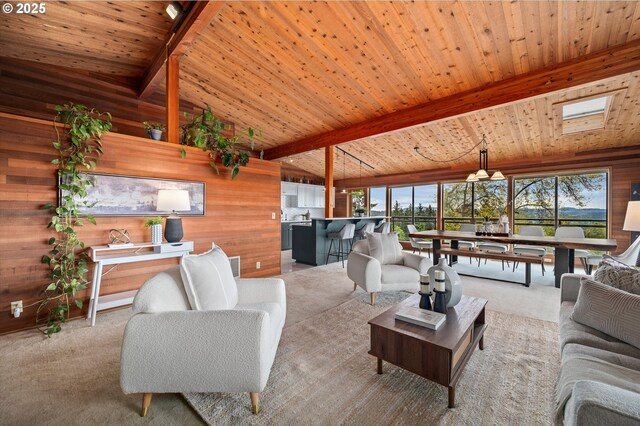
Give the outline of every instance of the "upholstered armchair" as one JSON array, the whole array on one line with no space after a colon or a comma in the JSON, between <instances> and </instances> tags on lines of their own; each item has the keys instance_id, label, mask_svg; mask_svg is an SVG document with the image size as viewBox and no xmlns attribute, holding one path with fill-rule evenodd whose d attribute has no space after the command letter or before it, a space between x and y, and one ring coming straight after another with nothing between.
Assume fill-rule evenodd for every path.
<instances>
[{"instance_id":1,"label":"upholstered armchair","mask_svg":"<svg viewBox=\"0 0 640 426\"><path fill-rule=\"evenodd\" d=\"M179 267L173 267L153 277L140 288L133 302L134 315L125 327L121 358L121 387L126 394L143 393L142 417L146 415L153 393L220 392L250 392L253 414L259 412L259 394L266 385L278 345L286 314L286 300L284 282L280 279L234 279L225 254L218 248L202 255L182 258L182 272ZM192 283L185 291L184 279Z\"/></svg>"},{"instance_id":2,"label":"upholstered armchair","mask_svg":"<svg viewBox=\"0 0 640 426\"><path fill-rule=\"evenodd\" d=\"M389 261L381 260L371 255L369 251L369 245L367 240L356 241L348 258L347 271L348 276L354 283L354 292L359 286L370 294L371 304L375 304L376 293L383 291L406 290L419 291L420 274L427 274L427 269L432 265L431 261L425 257L419 255L403 252L396 238L395 244L399 245L397 257ZM376 234L382 236L395 234Z\"/></svg>"}]
</instances>

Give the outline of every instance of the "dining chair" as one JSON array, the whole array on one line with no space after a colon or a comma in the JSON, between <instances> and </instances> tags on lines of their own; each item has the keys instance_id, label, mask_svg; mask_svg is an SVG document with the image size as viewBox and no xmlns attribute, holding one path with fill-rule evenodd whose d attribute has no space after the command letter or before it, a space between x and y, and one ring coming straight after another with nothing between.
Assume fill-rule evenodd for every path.
<instances>
[{"instance_id":1,"label":"dining chair","mask_svg":"<svg viewBox=\"0 0 640 426\"><path fill-rule=\"evenodd\" d=\"M584 231L581 227L573 226L567 226L565 227L559 227L556 229L555 236L561 238L572 238L583 239L585 238ZM587 264L587 258L592 255L588 250L576 249L574 252L574 258L580 259L582 266L586 274L589 268Z\"/></svg>"},{"instance_id":2,"label":"dining chair","mask_svg":"<svg viewBox=\"0 0 640 426\"><path fill-rule=\"evenodd\" d=\"M513 247L513 253L516 255L521 255L538 256L542 258L546 255L546 248L541 246L528 245L524 244L515 244ZM544 237L544 229L540 226L521 226L518 235L523 236L540 237ZM543 277L545 273L545 268L544 263L541 263L542 273ZM518 261L514 261L513 270L514 272L519 263Z\"/></svg>"}]
</instances>

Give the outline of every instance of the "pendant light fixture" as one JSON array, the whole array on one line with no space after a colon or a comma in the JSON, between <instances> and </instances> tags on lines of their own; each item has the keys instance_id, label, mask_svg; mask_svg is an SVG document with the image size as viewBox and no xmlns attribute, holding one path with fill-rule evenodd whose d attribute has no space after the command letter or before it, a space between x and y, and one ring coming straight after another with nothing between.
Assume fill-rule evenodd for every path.
<instances>
[{"instance_id":1,"label":"pendant light fixture","mask_svg":"<svg viewBox=\"0 0 640 426\"><path fill-rule=\"evenodd\" d=\"M468 182L475 182L487 180L497 181L498 180L504 180L505 178L503 174L497 169L490 178L489 173L489 164L487 144L484 133L483 133L481 143L482 147L479 153L479 168L477 172L469 174L466 180Z\"/></svg>"},{"instance_id":2,"label":"pendant light fixture","mask_svg":"<svg viewBox=\"0 0 640 426\"><path fill-rule=\"evenodd\" d=\"M344 183L345 175L345 162L346 154L343 150L343 181ZM346 188L343 187L342 191L341 192L342 194L346 194L347 193Z\"/></svg>"}]
</instances>

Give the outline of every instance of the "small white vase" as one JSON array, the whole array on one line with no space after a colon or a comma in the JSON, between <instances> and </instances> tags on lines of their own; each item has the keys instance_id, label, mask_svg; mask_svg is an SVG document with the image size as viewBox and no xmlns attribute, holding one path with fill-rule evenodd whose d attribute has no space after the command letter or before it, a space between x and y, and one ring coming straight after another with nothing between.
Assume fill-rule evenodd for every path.
<instances>
[{"instance_id":1,"label":"small white vase","mask_svg":"<svg viewBox=\"0 0 640 426\"><path fill-rule=\"evenodd\" d=\"M151 240L152 244L161 244L162 242L162 225L160 224L155 224L151 226Z\"/></svg>"},{"instance_id":2,"label":"small white vase","mask_svg":"<svg viewBox=\"0 0 640 426\"><path fill-rule=\"evenodd\" d=\"M445 274L445 289L446 293L445 298L447 307L452 307L458 304L462 296L462 285L461 280L457 272L452 267L448 266L444 257L441 257L437 265L430 267L427 272L431 283L435 283L435 270L443 270Z\"/></svg>"}]
</instances>

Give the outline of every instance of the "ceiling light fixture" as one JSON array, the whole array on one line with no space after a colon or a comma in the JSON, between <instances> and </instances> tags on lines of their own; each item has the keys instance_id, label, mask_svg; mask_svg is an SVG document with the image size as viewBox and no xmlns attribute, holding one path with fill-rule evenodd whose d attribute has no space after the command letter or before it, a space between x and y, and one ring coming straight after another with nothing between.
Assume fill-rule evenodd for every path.
<instances>
[{"instance_id":1,"label":"ceiling light fixture","mask_svg":"<svg viewBox=\"0 0 640 426\"><path fill-rule=\"evenodd\" d=\"M343 150L343 181L344 183L345 175L345 162L346 154ZM347 193L346 188L343 187L342 191L341 192L342 194L346 194Z\"/></svg>"},{"instance_id":2,"label":"ceiling light fixture","mask_svg":"<svg viewBox=\"0 0 640 426\"><path fill-rule=\"evenodd\" d=\"M479 144L482 144L482 148L479 153L479 170L475 173L470 173L466 180L468 182L475 182L487 180L497 181L498 180L504 180L505 176L497 169L490 178L489 173L489 164L487 144L484 133Z\"/></svg>"},{"instance_id":3,"label":"ceiling light fixture","mask_svg":"<svg viewBox=\"0 0 640 426\"><path fill-rule=\"evenodd\" d=\"M176 1L172 1L172 2L168 4L165 10L169 17L173 20L175 20L178 16L184 12L184 11L180 3Z\"/></svg>"}]
</instances>

